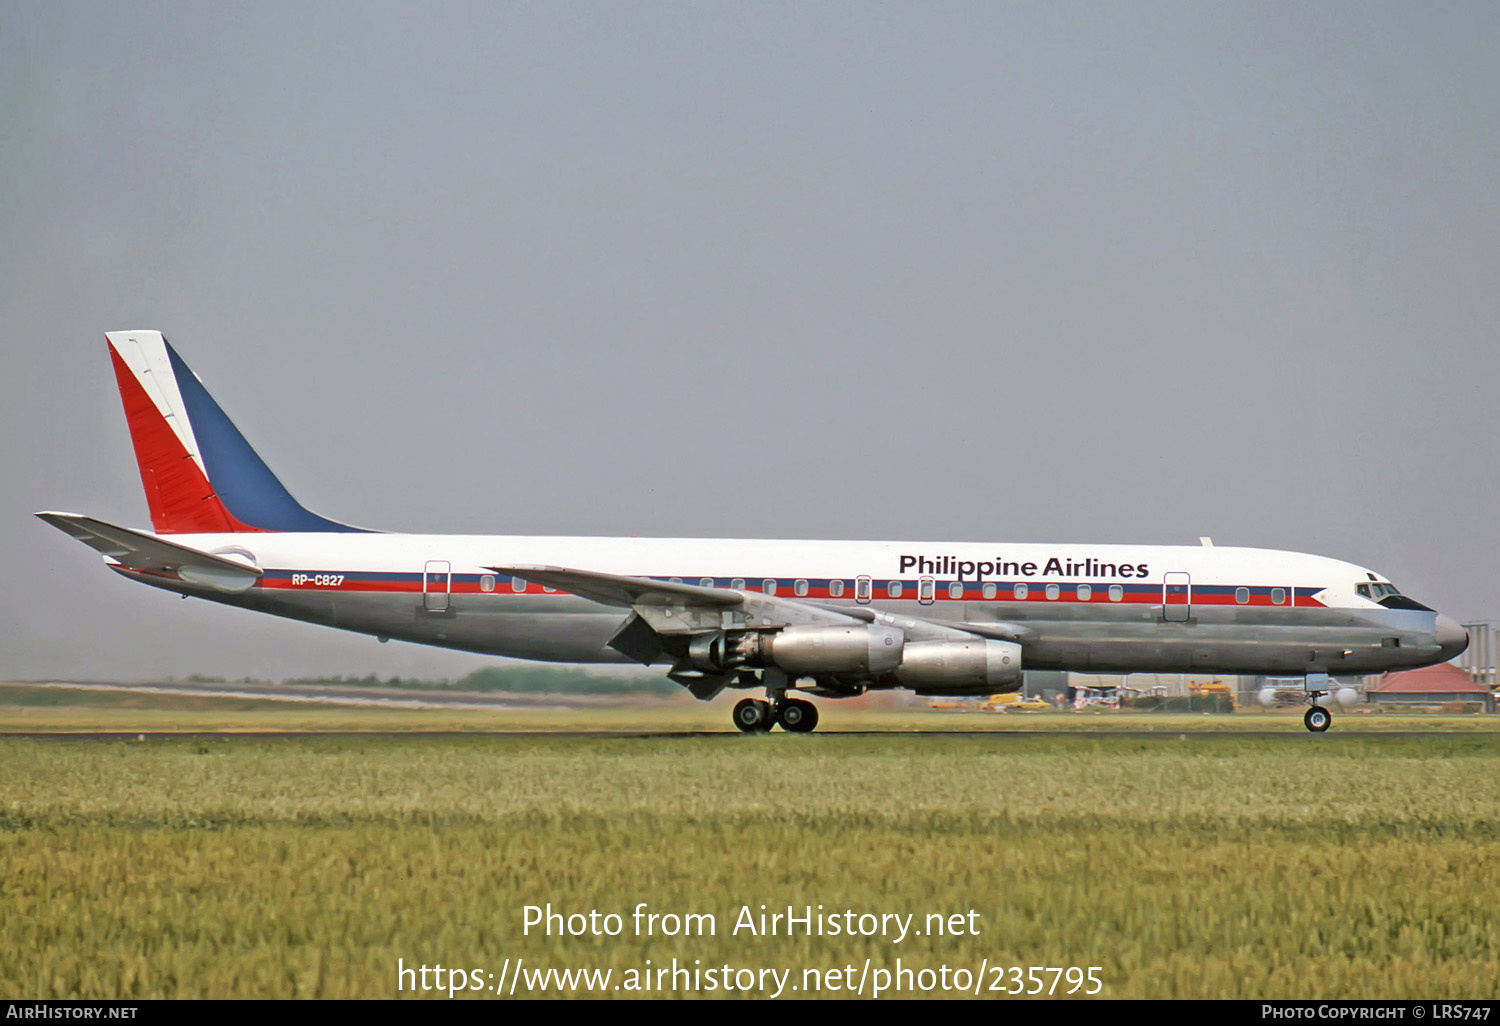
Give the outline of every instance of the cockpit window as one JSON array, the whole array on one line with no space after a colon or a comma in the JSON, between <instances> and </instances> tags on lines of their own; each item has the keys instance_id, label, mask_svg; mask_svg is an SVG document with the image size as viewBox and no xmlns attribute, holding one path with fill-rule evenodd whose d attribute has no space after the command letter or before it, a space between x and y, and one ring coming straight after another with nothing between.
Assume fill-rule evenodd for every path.
<instances>
[{"instance_id":1,"label":"cockpit window","mask_svg":"<svg viewBox=\"0 0 1500 1026\"><path fill-rule=\"evenodd\" d=\"M1367 584L1356 584L1356 594L1376 602L1389 609L1403 609L1425 611L1431 611L1429 608L1401 594L1398 588L1392 584L1386 583L1375 582Z\"/></svg>"}]
</instances>

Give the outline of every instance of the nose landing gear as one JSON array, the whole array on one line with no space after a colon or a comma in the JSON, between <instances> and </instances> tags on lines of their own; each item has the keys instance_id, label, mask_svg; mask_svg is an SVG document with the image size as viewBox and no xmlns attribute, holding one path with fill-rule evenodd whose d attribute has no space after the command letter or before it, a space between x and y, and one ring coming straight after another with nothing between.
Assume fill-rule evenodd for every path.
<instances>
[{"instance_id":1,"label":"nose landing gear","mask_svg":"<svg viewBox=\"0 0 1500 1026\"><path fill-rule=\"evenodd\" d=\"M1330 677L1325 673L1310 673L1304 677L1304 687L1308 700L1311 705L1304 715L1304 723L1309 732L1322 733L1329 729L1332 719L1330 711L1317 702L1331 690Z\"/></svg>"}]
</instances>

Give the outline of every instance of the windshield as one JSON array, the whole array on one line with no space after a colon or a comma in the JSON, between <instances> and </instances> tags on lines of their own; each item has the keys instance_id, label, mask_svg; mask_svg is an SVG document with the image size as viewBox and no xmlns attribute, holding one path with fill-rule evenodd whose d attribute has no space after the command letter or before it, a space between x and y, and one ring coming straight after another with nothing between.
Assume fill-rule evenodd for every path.
<instances>
[{"instance_id":1,"label":"windshield","mask_svg":"<svg viewBox=\"0 0 1500 1026\"><path fill-rule=\"evenodd\" d=\"M1431 611L1429 608L1405 596L1393 584L1373 582L1356 584L1356 593L1362 597L1372 600L1387 608Z\"/></svg>"}]
</instances>

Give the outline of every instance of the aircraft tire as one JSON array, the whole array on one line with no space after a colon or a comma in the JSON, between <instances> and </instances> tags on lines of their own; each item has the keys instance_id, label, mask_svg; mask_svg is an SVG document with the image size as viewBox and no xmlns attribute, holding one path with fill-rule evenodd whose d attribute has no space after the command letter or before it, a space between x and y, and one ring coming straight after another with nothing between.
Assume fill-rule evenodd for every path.
<instances>
[{"instance_id":1,"label":"aircraft tire","mask_svg":"<svg viewBox=\"0 0 1500 1026\"><path fill-rule=\"evenodd\" d=\"M798 699L790 699L783 702L777 712L777 718L783 728L790 732L811 732L816 728L819 717L817 707L811 703Z\"/></svg>"},{"instance_id":2,"label":"aircraft tire","mask_svg":"<svg viewBox=\"0 0 1500 1026\"><path fill-rule=\"evenodd\" d=\"M749 733L770 731L772 724L772 718L769 703L760 700L747 698L742 700L735 705L732 715L736 727L743 732Z\"/></svg>"},{"instance_id":3,"label":"aircraft tire","mask_svg":"<svg viewBox=\"0 0 1500 1026\"><path fill-rule=\"evenodd\" d=\"M1304 716L1304 723L1308 730L1317 733L1326 732L1331 724L1331 713L1322 706L1314 705L1307 710Z\"/></svg>"}]
</instances>

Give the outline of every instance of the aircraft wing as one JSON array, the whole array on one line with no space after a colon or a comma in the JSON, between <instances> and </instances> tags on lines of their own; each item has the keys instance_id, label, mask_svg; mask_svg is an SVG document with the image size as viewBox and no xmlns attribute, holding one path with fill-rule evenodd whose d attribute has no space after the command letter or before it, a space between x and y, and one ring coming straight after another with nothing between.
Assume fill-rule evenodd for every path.
<instances>
[{"instance_id":1,"label":"aircraft wing","mask_svg":"<svg viewBox=\"0 0 1500 1026\"><path fill-rule=\"evenodd\" d=\"M664 634L687 634L722 628L724 612L733 612L736 622L748 629L878 622L902 631L910 640L953 640L978 636L1005 638L1029 633L1029 628L1008 624L973 625L941 623L923 618L877 611L865 606L837 606L786 597L551 566L487 566L496 573L522 578L602 603L631 609L657 632Z\"/></svg>"},{"instance_id":2,"label":"aircraft wing","mask_svg":"<svg viewBox=\"0 0 1500 1026\"><path fill-rule=\"evenodd\" d=\"M603 604L630 607L640 604L688 603L726 609L740 607L745 599L740 593L732 590L550 566L492 566L487 569L565 591Z\"/></svg>"},{"instance_id":3,"label":"aircraft wing","mask_svg":"<svg viewBox=\"0 0 1500 1026\"><path fill-rule=\"evenodd\" d=\"M135 571L173 575L193 583L207 584L224 590L239 591L251 586L263 575L259 569L246 563L194 549L149 533L122 527L82 515L59 512L39 512L37 517L98 551L121 566Z\"/></svg>"},{"instance_id":4,"label":"aircraft wing","mask_svg":"<svg viewBox=\"0 0 1500 1026\"><path fill-rule=\"evenodd\" d=\"M1024 624L1000 621L986 622L966 622L943 623L945 628L968 633L983 638L1016 642L1030 641L1036 637L1035 629ZM809 602L805 604L831 610L867 623L872 623L882 620L882 615L879 611L868 606L836 606L821 602ZM917 622L915 618L903 617L896 619L885 619L889 623L901 622L903 626L910 622Z\"/></svg>"},{"instance_id":5,"label":"aircraft wing","mask_svg":"<svg viewBox=\"0 0 1500 1026\"><path fill-rule=\"evenodd\" d=\"M1009 634L1026 629L1012 624L990 624L983 631L860 606L836 607L750 591L702 586L551 566L487 566L487 569L632 611L607 643L610 648L644 665L670 660L673 666L667 677L687 687L697 698L708 699L719 693L740 672L739 665L726 657L726 631L748 634L821 628L837 639L852 636L874 646L878 637L889 647L896 643L945 642L971 659L973 642L982 645L987 675L994 655L986 650L996 642L977 640L985 634ZM875 633L861 640L863 628ZM1006 652L1006 664L1014 657Z\"/></svg>"}]
</instances>

